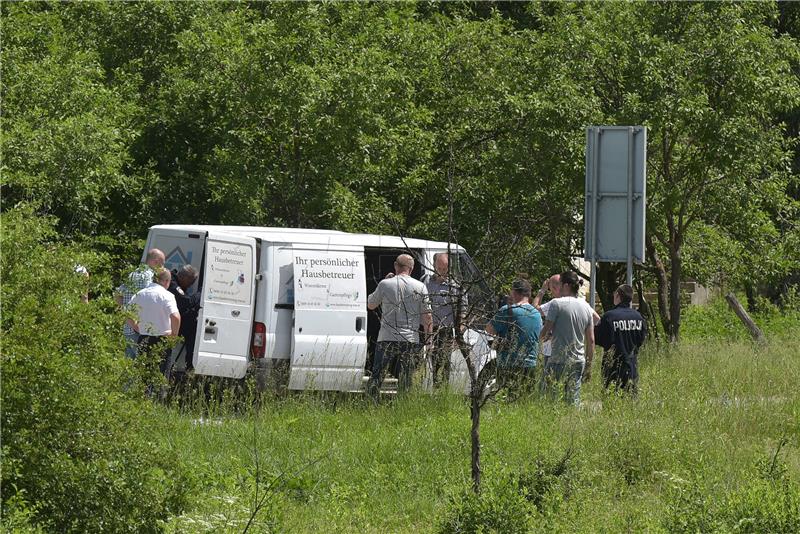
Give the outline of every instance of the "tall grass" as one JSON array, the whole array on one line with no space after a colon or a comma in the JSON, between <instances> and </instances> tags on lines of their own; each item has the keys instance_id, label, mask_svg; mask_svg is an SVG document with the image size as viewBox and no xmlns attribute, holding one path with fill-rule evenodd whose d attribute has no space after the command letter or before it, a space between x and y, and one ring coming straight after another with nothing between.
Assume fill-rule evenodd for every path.
<instances>
[{"instance_id":1,"label":"tall grass","mask_svg":"<svg viewBox=\"0 0 800 534\"><path fill-rule=\"evenodd\" d=\"M711 504L753 484L758 462L772 457L784 439L778 460L786 466L788 478L800 483L800 402L798 394L800 351L788 335L762 349L746 341L685 343L677 348L649 346L642 356L639 400L605 394L596 378L584 388L582 409L531 398L490 404L485 408L482 431L486 491L536 466L536 461L555 461L571 447L570 470L533 513L529 527L534 530L568 532L663 531L674 526L682 497L696 490ZM272 482L269 504L256 518L258 530L364 532L431 532L442 526L442 517L469 486L469 412L466 400L459 396L413 393L403 398L388 400L377 407L357 396L297 394L261 402L260 409L237 415L223 410L200 423L196 414L177 415L174 409L163 410L160 438L185 455L202 491L196 494L190 511L166 524L168 531L241 531L252 510L256 464L267 487Z\"/></svg>"}]
</instances>

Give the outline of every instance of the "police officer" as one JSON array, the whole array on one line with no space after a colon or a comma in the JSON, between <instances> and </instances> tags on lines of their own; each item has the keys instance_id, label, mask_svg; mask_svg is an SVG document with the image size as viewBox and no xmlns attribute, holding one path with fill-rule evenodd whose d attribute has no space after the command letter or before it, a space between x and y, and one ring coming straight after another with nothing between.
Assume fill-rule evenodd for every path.
<instances>
[{"instance_id":1,"label":"police officer","mask_svg":"<svg viewBox=\"0 0 800 534\"><path fill-rule=\"evenodd\" d=\"M604 387L608 388L613 384L620 390L628 391L634 395L637 393L638 371L638 352L645 340L647 333L647 326L646 322L640 313L631 307L633 295L633 290L630 285L624 284L618 287L614 293L614 301L615 307L604 314L595 329L595 343L604 348L603 369Z\"/></svg>"}]
</instances>

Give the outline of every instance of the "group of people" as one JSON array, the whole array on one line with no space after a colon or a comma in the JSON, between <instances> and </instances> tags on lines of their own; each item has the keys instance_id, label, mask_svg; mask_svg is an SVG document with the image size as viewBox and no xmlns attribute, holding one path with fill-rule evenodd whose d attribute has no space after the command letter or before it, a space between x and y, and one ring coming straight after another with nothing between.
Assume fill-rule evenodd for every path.
<instances>
[{"instance_id":1,"label":"group of people","mask_svg":"<svg viewBox=\"0 0 800 534\"><path fill-rule=\"evenodd\" d=\"M515 383L532 384L538 379L538 389L547 397L561 397L572 403L579 404L581 383L590 379L595 345L605 348L603 371L604 386L636 394L638 375L638 352L647 335L647 323L632 306L633 290L628 284L619 285L614 294L615 307L600 317L579 294L581 282L576 273L568 271L546 279L532 301L532 287L529 281L521 278L514 281L506 304L499 309L487 326L486 332L495 338L499 384ZM415 366L424 345L430 352L435 385L446 382L456 333L454 318L460 315L462 328L465 323L466 295L449 279L448 256L443 253L434 256L434 271L424 282L411 278L415 260L408 254L398 255L394 268L367 299L369 310L381 309L382 316L368 392L376 398L387 368L397 377L399 390L408 389ZM550 300L542 302L549 293Z\"/></svg>"},{"instance_id":2,"label":"group of people","mask_svg":"<svg viewBox=\"0 0 800 534\"><path fill-rule=\"evenodd\" d=\"M537 376L541 393L550 398L561 397L570 403L579 404L581 383L590 380L595 344L606 350L602 366L604 386L636 394L638 378L638 352L647 335L647 325L640 313L632 307L633 289L627 284L619 285L614 294L615 307L600 317L579 293L581 283L577 274L570 271L547 278L531 302L532 285L525 279L514 280L508 304L497 312L487 328L487 332L497 336L500 341L497 359L500 375L530 377ZM542 302L549 292L552 299Z\"/></svg>"},{"instance_id":3,"label":"group of people","mask_svg":"<svg viewBox=\"0 0 800 534\"><path fill-rule=\"evenodd\" d=\"M647 335L646 320L632 307L633 291L629 285L619 285L614 294L615 307L600 317L578 293L581 282L576 273L569 271L547 278L533 299L531 282L521 278L514 281L506 304L499 309L486 327L487 333L495 337L499 383L537 384L542 393L550 397L561 396L569 402L579 403L581 383L590 379L595 343L606 350L603 366L604 385L635 393L638 379L638 352ZM447 382L450 371L450 356L466 324L467 294L449 277L449 254L439 253L434 256L434 270L421 281L413 278L414 260L410 254L399 254L394 263L394 272L388 274L366 299L369 310L381 309L381 320L367 392L377 398L386 371L390 370L397 379L400 392L408 389L424 346L430 353L434 387ZM174 360L168 347L159 353L159 371L169 378L173 362L185 355L186 372L192 371L198 312L200 307L200 291L190 292L199 275L190 264L172 273L164 268L165 254L155 247L147 252L145 263L130 274L117 291L117 304L136 313L124 325L127 357L135 358L140 351L149 353L167 337L181 336L185 344Z\"/></svg>"},{"instance_id":4,"label":"group of people","mask_svg":"<svg viewBox=\"0 0 800 534\"><path fill-rule=\"evenodd\" d=\"M196 334L198 312L200 307L200 292L196 291L190 294L190 289L195 283L198 277L197 271L190 265L185 265L175 272L175 280L172 273L164 267L165 255L161 250L154 248L147 252L145 263L129 274L116 293L117 304L134 312L134 317L128 318L123 328L126 344L125 354L131 359L135 359L139 353L151 353L154 347L166 338L180 336L184 339L183 347L174 360L184 355L186 372L191 372L193 368L192 358ZM169 378L173 361L171 357L172 349L164 345L159 355L159 370L165 377Z\"/></svg>"}]
</instances>

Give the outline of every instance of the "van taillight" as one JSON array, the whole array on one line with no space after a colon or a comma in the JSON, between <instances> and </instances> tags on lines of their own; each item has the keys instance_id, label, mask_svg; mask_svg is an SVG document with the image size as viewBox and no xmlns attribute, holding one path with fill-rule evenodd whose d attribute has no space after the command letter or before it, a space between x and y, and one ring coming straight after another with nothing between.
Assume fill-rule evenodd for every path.
<instances>
[{"instance_id":1,"label":"van taillight","mask_svg":"<svg viewBox=\"0 0 800 534\"><path fill-rule=\"evenodd\" d=\"M251 358L264 358L265 354L266 336L266 328L264 324L259 322L254 322L251 350Z\"/></svg>"}]
</instances>

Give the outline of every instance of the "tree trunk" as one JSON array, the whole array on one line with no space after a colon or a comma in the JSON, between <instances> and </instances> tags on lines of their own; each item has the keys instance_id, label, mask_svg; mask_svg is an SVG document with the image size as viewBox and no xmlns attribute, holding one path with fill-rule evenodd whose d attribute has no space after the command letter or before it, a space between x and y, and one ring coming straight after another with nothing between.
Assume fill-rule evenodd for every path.
<instances>
[{"instance_id":1,"label":"tree trunk","mask_svg":"<svg viewBox=\"0 0 800 534\"><path fill-rule=\"evenodd\" d=\"M744 284L745 293L747 302L747 309L752 313L756 312L756 297L755 290L752 284L748 280Z\"/></svg>"},{"instance_id":2,"label":"tree trunk","mask_svg":"<svg viewBox=\"0 0 800 534\"><path fill-rule=\"evenodd\" d=\"M624 280L623 276L625 271L620 268L620 264L602 262L597 264L597 293L604 311L608 311L614 307L613 300L613 294L616 289Z\"/></svg>"},{"instance_id":3,"label":"tree trunk","mask_svg":"<svg viewBox=\"0 0 800 534\"><path fill-rule=\"evenodd\" d=\"M664 332L668 335L671 329L670 310L668 304L668 299L669 285L665 267L651 239L648 234L647 239L647 253L653 263L656 273L658 310Z\"/></svg>"},{"instance_id":4,"label":"tree trunk","mask_svg":"<svg viewBox=\"0 0 800 534\"><path fill-rule=\"evenodd\" d=\"M639 301L639 309L650 329L650 336L658 340L659 336L659 332L657 320L653 312L653 308L649 301L645 300L643 286L641 279L637 278L634 284L635 285Z\"/></svg>"},{"instance_id":5,"label":"tree trunk","mask_svg":"<svg viewBox=\"0 0 800 534\"><path fill-rule=\"evenodd\" d=\"M679 335L681 308L681 292L682 262L680 244L674 243L670 250L669 310L670 322L670 328L667 332L668 340L673 343L679 341Z\"/></svg>"},{"instance_id":6,"label":"tree trunk","mask_svg":"<svg viewBox=\"0 0 800 534\"><path fill-rule=\"evenodd\" d=\"M479 495L481 488L480 444L480 421L481 409L480 398L478 394L473 393L471 397L471 473L474 493Z\"/></svg>"}]
</instances>

